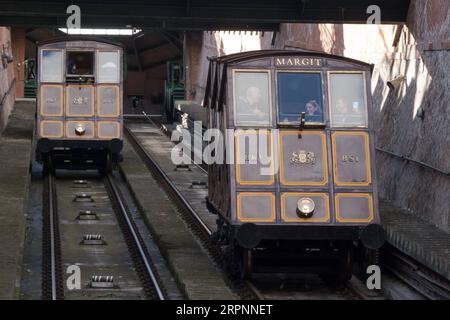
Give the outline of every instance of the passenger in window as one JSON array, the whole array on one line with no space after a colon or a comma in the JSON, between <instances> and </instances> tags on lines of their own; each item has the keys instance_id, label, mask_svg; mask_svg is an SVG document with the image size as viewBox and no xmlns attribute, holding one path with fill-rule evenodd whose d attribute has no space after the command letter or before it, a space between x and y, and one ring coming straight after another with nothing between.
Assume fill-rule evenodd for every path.
<instances>
[{"instance_id":1,"label":"passenger in window","mask_svg":"<svg viewBox=\"0 0 450 320\"><path fill-rule=\"evenodd\" d=\"M263 110L261 90L258 87L252 86L247 88L245 97L239 96L238 99L238 107L237 105L238 113L240 114L253 117L256 116L259 118L263 118L267 116L267 113Z\"/></svg>"},{"instance_id":2,"label":"passenger in window","mask_svg":"<svg viewBox=\"0 0 450 320\"><path fill-rule=\"evenodd\" d=\"M349 113L349 109L348 104L345 99L341 98L340 97L337 101L336 105L336 109L335 109L337 114L347 114Z\"/></svg>"},{"instance_id":3,"label":"passenger in window","mask_svg":"<svg viewBox=\"0 0 450 320\"><path fill-rule=\"evenodd\" d=\"M362 110L358 101L353 101L350 106L346 99L342 98L338 98L335 105L334 120L336 124L352 124L357 123L364 122L364 115Z\"/></svg>"},{"instance_id":4,"label":"passenger in window","mask_svg":"<svg viewBox=\"0 0 450 320\"><path fill-rule=\"evenodd\" d=\"M315 101L317 100L311 100L307 102L305 106L306 112L306 116L316 116L321 114L321 112L320 105Z\"/></svg>"}]
</instances>

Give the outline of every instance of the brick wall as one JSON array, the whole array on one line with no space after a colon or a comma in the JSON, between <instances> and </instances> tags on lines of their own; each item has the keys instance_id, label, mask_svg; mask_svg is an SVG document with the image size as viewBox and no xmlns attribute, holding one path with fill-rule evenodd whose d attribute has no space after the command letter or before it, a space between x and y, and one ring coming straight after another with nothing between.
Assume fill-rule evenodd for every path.
<instances>
[{"instance_id":1,"label":"brick wall","mask_svg":"<svg viewBox=\"0 0 450 320\"><path fill-rule=\"evenodd\" d=\"M0 133L2 132L6 125L9 116L13 108L15 99L15 90L13 82L15 78L14 74L13 63L8 63L6 69L0 61ZM5 46L6 50L9 54L12 54L10 29L6 27L0 27L0 57L3 51L3 47ZM4 96L10 87L12 84L13 86L8 95ZM3 103L1 102L3 98Z\"/></svg>"}]
</instances>

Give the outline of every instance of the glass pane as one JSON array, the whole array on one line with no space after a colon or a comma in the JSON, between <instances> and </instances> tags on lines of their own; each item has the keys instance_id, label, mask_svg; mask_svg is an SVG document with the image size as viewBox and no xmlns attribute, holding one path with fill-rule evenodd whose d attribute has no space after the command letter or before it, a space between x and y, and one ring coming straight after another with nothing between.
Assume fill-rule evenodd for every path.
<instances>
[{"instance_id":1,"label":"glass pane","mask_svg":"<svg viewBox=\"0 0 450 320\"><path fill-rule=\"evenodd\" d=\"M63 50L42 50L41 63L41 69L40 67L41 75L41 82L63 82Z\"/></svg>"},{"instance_id":2,"label":"glass pane","mask_svg":"<svg viewBox=\"0 0 450 320\"><path fill-rule=\"evenodd\" d=\"M330 76L330 94L331 116L331 122L332 126L337 127L367 126L367 109L365 99L364 77L362 73L355 74L343 73L332 73Z\"/></svg>"},{"instance_id":3,"label":"glass pane","mask_svg":"<svg viewBox=\"0 0 450 320\"><path fill-rule=\"evenodd\" d=\"M97 79L98 77L97 82L102 83L117 83L120 81L119 76L120 61L120 57L119 52L115 51L107 52L99 51L98 54Z\"/></svg>"},{"instance_id":4,"label":"glass pane","mask_svg":"<svg viewBox=\"0 0 450 320\"><path fill-rule=\"evenodd\" d=\"M78 51L80 52L67 52L67 75L70 76L94 75L94 52Z\"/></svg>"},{"instance_id":5,"label":"glass pane","mask_svg":"<svg viewBox=\"0 0 450 320\"><path fill-rule=\"evenodd\" d=\"M235 123L238 127L240 125L247 126L269 126L271 122L270 110L269 77L269 73L265 72L236 72L234 77Z\"/></svg>"},{"instance_id":6,"label":"glass pane","mask_svg":"<svg viewBox=\"0 0 450 320\"><path fill-rule=\"evenodd\" d=\"M322 83L320 73L279 72L277 75L278 89L278 97L279 119L279 123L299 123L300 119L301 113L305 111L305 118L306 122L310 122L323 123Z\"/></svg>"}]
</instances>

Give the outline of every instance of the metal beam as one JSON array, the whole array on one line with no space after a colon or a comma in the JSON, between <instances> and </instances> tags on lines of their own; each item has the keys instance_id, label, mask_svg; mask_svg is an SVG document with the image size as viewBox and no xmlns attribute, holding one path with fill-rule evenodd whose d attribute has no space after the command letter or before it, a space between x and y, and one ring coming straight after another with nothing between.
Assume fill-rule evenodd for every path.
<instances>
[{"instance_id":1,"label":"metal beam","mask_svg":"<svg viewBox=\"0 0 450 320\"><path fill-rule=\"evenodd\" d=\"M146 71L153 68L161 66L161 65L165 65L168 61L180 59L182 57L180 56L176 56L169 59L167 59L150 64L143 67L144 71Z\"/></svg>"},{"instance_id":2,"label":"metal beam","mask_svg":"<svg viewBox=\"0 0 450 320\"><path fill-rule=\"evenodd\" d=\"M141 54L143 54L149 51L156 50L157 50L165 46L169 45L165 40L164 42L158 43L155 45L153 45L139 49L138 52Z\"/></svg>"},{"instance_id":3,"label":"metal beam","mask_svg":"<svg viewBox=\"0 0 450 320\"><path fill-rule=\"evenodd\" d=\"M381 10L381 23L405 23L410 0L265 0L225 1L189 0L155 0L151 1L139 0L130 1L116 0L77 0L76 4L80 6L82 27L120 27L131 26L139 28L155 28L185 30L249 30L272 31L281 23L366 23L369 14L365 12L369 5L378 5ZM64 27L67 19L66 8L74 1L64 0L59 1L51 0L32 1L28 0L2 0L0 7L0 20L3 25Z\"/></svg>"},{"instance_id":4,"label":"metal beam","mask_svg":"<svg viewBox=\"0 0 450 320\"><path fill-rule=\"evenodd\" d=\"M182 55L183 53L183 51L182 46L175 41L169 36L168 36L164 30L161 30L159 33L171 46L176 49L178 53Z\"/></svg>"}]
</instances>

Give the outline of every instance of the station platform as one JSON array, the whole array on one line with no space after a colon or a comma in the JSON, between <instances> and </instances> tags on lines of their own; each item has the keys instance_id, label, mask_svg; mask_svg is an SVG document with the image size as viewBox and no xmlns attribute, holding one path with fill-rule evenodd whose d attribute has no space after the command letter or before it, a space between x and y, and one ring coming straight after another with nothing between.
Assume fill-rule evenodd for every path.
<instances>
[{"instance_id":1,"label":"station platform","mask_svg":"<svg viewBox=\"0 0 450 320\"><path fill-rule=\"evenodd\" d=\"M28 197L29 169L32 150L32 143L34 123L35 105L35 99L17 99L12 113L9 118L8 123L0 139L0 258L0 300L9 299L17 299L19 295L19 288L23 246L25 235L26 210Z\"/></svg>"}]
</instances>

